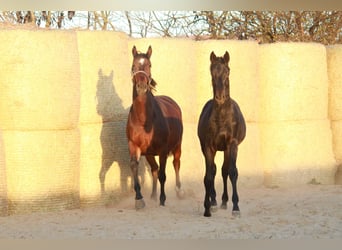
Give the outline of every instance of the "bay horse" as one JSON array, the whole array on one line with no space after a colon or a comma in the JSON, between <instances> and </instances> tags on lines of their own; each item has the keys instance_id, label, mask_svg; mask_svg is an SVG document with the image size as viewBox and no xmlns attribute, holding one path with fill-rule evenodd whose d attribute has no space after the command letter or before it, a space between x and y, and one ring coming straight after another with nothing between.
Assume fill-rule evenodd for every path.
<instances>
[{"instance_id":1,"label":"bay horse","mask_svg":"<svg viewBox=\"0 0 342 250\"><path fill-rule=\"evenodd\" d=\"M238 204L239 199L237 191L237 185L238 171L236 165L238 146L244 139L246 134L246 126L244 118L239 106L230 96L230 86L229 79L230 69L228 65L230 57L228 52L226 51L223 57L217 57L213 51L210 55L210 69L212 81L213 93L213 98L208 101L204 106L199 119L197 132L200 142L202 152L205 158L205 166L206 168L204 180L205 191L204 206L205 210L204 217L211 217L211 211L215 211L217 208L216 194L214 181L216 173L216 166L214 160L217 151L224 151L224 160L221 172L223 180L223 191L221 209L227 209L228 194L227 189L227 181L228 175L232 185L233 216L238 216L240 212Z\"/></svg>"},{"instance_id":2,"label":"bay horse","mask_svg":"<svg viewBox=\"0 0 342 250\"><path fill-rule=\"evenodd\" d=\"M138 177L138 166L141 155L144 155L151 168L153 182L151 198L157 200L156 186L158 177L160 184L160 205L164 207L166 198L164 187L166 179L165 169L168 155L173 153L173 164L176 176L176 189L179 199L183 193L179 176L182 138L183 132L182 116L181 109L174 100L167 96L154 96L153 91L156 87L156 83L151 76L151 63L150 58L153 50L150 45L146 53L138 53L134 45L132 51L133 58L132 69L133 95L133 101L128 116L126 131L130 156L130 165L132 173L135 193L135 208L140 209L145 206ZM158 154L159 158L159 168L155 158Z\"/></svg>"}]
</instances>

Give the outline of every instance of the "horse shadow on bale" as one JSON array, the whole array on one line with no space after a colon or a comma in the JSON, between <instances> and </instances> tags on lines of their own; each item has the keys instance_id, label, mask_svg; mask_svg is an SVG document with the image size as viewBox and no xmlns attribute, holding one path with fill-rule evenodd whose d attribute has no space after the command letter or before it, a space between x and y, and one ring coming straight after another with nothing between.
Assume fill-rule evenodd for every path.
<instances>
[{"instance_id":1,"label":"horse shadow on bale","mask_svg":"<svg viewBox=\"0 0 342 250\"><path fill-rule=\"evenodd\" d=\"M129 163L130 158L128 149L128 145L126 135L126 123L129 109L123 107L122 100L115 90L114 81L113 83L114 72L111 71L110 75L104 75L102 69L99 69L98 74L98 78L96 94L97 103L96 110L98 114L102 117L102 126L100 136L100 140L102 152L102 161L99 173L99 178L101 189L101 194L102 198L112 198L116 199L121 196L129 192L133 191L133 183L131 179L131 171ZM106 193L105 183L109 184L111 180L106 180L106 175L115 161L119 167L120 175L119 179L121 187ZM139 176L143 182L146 170L146 163L142 161L142 165L139 169Z\"/></svg>"}]
</instances>

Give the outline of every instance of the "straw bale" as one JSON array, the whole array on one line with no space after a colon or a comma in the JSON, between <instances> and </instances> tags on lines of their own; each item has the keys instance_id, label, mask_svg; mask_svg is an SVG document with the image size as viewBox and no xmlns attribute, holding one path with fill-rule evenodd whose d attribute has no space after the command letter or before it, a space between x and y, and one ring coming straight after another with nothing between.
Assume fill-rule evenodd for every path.
<instances>
[{"instance_id":1,"label":"straw bale","mask_svg":"<svg viewBox=\"0 0 342 250\"><path fill-rule=\"evenodd\" d=\"M330 124L328 120L318 120L316 121L297 121L285 122L263 123L260 125L261 139L261 153L265 174L265 184L268 186L286 186L316 182L323 184L334 184L334 176L336 169L336 162L333 154L331 141L332 137L330 128Z\"/></svg>"},{"instance_id":2,"label":"straw bale","mask_svg":"<svg viewBox=\"0 0 342 250\"><path fill-rule=\"evenodd\" d=\"M124 33L104 31L99 32L95 31L77 31L78 44L78 48L80 56L81 90L80 124L88 124L101 123L103 119L110 122L116 114L126 113L132 101L130 64L128 62L127 37Z\"/></svg>"},{"instance_id":3,"label":"straw bale","mask_svg":"<svg viewBox=\"0 0 342 250\"><path fill-rule=\"evenodd\" d=\"M330 119L335 121L338 120L342 120L342 66L341 62L342 56L342 45L327 46L327 61L329 81L329 115Z\"/></svg>"},{"instance_id":4,"label":"straw bale","mask_svg":"<svg viewBox=\"0 0 342 250\"><path fill-rule=\"evenodd\" d=\"M230 60L229 64L230 68L230 96L238 102L247 122L253 122L258 121L259 89L258 62L258 46L257 42L253 41L216 40L208 40L206 41L200 41L196 42L197 52L195 61L197 62L196 71L198 81L199 89L197 97L200 104L197 111L199 117L201 110L206 101L213 98L213 93L211 81L210 66L210 54L213 50L217 56L223 56L226 50L230 55Z\"/></svg>"},{"instance_id":5,"label":"straw bale","mask_svg":"<svg viewBox=\"0 0 342 250\"><path fill-rule=\"evenodd\" d=\"M338 120L340 121L331 121L332 139L333 149L336 160L338 163L342 163L342 120Z\"/></svg>"},{"instance_id":6,"label":"straw bale","mask_svg":"<svg viewBox=\"0 0 342 250\"><path fill-rule=\"evenodd\" d=\"M80 83L79 62L77 44L77 38L75 32L67 31L18 30L1 30L0 34L2 38L0 49L2 64L0 71L0 110L1 128L4 130L24 130L73 129L77 127L79 114L80 102Z\"/></svg>"},{"instance_id":7,"label":"straw bale","mask_svg":"<svg viewBox=\"0 0 342 250\"><path fill-rule=\"evenodd\" d=\"M261 45L259 49L260 83L260 118L262 122L279 121L312 120L327 119L328 101L328 83L326 59L326 51L323 45L311 43L277 43L273 44Z\"/></svg>"},{"instance_id":8,"label":"straw bale","mask_svg":"<svg viewBox=\"0 0 342 250\"><path fill-rule=\"evenodd\" d=\"M118 120L118 121L101 124L93 124L83 125L80 127L81 137L80 183L80 191L81 205L84 206L102 204L105 202L111 202L107 199L116 199L131 190L131 170L129 164L130 159L128 149L128 145L125 133L126 120ZM106 175L105 184L106 195L101 198L101 194L99 174L103 162L109 169Z\"/></svg>"},{"instance_id":9,"label":"straw bale","mask_svg":"<svg viewBox=\"0 0 342 250\"><path fill-rule=\"evenodd\" d=\"M79 207L79 172L80 150L80 134L78 129L73 130L37 131L4 131L3 135L5 147L7 173L7 188L10 214L37 211L75 208Z\"/></svg>"},{"instance_id":10,"label":"straw bale","mask_svg":"<svg viewBox=\"0 0 342 250\"><path fill-rule=\"evenodd\" d=\"M198 116L195 111L198 105L196 95L197 90L198 92L198 78L196 64L197 59L196 54L196 42L188 39L177 39L173 38L169 39L165 38L152 38L148 39L132 39L128 41L129 60L130 68L133 60L132 49L134 44L139 52L146 53L149 45L152 45L152 53L151 60L152 66L151 71L153 79L157 82L157 85L155 95L165 95L169 96L176 101L182 110L183 116L183 120L187 122L197 122ZM133 91L130 86L130 91Z\"/></svg>"},{"instance_id":11,"label":"straw bale","mask_svg":"<svg viewBox=\"0 0 342 250\"><path fill-rule=\"evenodd\" d=\"M7 214L7 185L6 174L5 157L3 140L2 136L2 132L0 129L0 216L8 215Z\"/></svg>"}]
</instances>

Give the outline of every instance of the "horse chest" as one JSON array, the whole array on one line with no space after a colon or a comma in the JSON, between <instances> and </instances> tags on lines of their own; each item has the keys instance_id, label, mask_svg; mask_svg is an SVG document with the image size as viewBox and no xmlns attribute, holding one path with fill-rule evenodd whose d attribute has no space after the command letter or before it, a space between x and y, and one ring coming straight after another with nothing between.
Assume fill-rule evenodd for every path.
<instances>
[{"instance_id":1,"label":"horse chest","mask_svg":"<svg viewBox=\"0 0 342 250\"><path fill-rule=\"evenodd\" d=\"M210 133L212 136L212 143L214 147L215 148L220 151L223 151L227 149L227 147L230 143L230 142L233 138L234 129L235 123L229 117L225 117L227 118L221 120L217 120L213 122L211 127L210 128Z\"/></svg>"},{"instance_id":2,"label":"horse chest","mask_svg":"<svg viewBox=\"0 0 342 250\"><path fill-rule=\"evenodd\" d=\"M154 129L152 127L152 130L148 132L146 132L143 126L139 127L136 127L130 131L129 140L133 142L136 147L140 148L141 152L144 153L151 144L153 137L154 133Z\"/></svg>"}]
</instances>

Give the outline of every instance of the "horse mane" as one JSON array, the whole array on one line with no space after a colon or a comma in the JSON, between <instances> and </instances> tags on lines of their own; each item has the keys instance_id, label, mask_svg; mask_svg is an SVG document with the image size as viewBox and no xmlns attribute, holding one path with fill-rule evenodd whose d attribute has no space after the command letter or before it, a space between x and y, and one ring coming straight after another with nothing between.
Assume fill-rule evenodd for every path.
<instances>
[{"instance_id":1,"label":"horse mane","mask_svg":"<svg viewBox=\"0 0 342 250\"><path fill-rule=\"evenodd\" d=\"M153 93L156 92L156 87L157 83L156 82L152 77L151 80L149 84L151 88L151 90Z\"/></svg>"}]
</instances>

